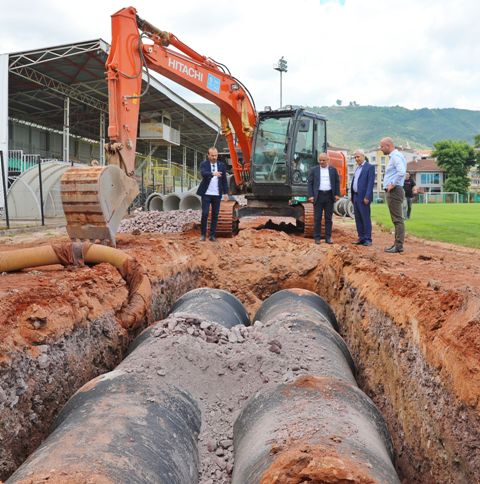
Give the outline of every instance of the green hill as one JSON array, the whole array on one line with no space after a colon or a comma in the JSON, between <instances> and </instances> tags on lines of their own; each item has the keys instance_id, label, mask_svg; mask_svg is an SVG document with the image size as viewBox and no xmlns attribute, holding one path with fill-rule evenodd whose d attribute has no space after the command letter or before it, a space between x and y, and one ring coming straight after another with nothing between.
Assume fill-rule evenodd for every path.
<instances>
[{"instance_id":1,"label":"green hill","mask_svg":"<svg viewBox=\"0 0 480 484\"><path fill-rule=\"evenodd\" d=\"M359 147L367 149L377 146L380 139L386 136L391 136L397 144L414 148L431 148L434 142L443 139L453 139L464 140L472 144L475 135L480 134L480 111L473 111L453 108L439 109L429 109L425 108L412 110L400 107L354 106L335 106L325 107L310 106L306 109L325 115L328 120L327 126L328 140L331 145L353 149ZM215 105L207 103L199 103L194 105L219 124L219 110Z\"/></svg>"}]
</instances>

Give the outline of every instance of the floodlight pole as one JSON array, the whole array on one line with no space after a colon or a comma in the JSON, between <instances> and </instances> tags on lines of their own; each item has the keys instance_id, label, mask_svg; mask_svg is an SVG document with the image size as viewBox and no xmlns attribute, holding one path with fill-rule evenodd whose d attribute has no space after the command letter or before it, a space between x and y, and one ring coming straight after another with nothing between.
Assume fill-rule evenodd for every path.
<instances>
[{"instance_id":1,"label":"floodlight pole","mask_svg":"<svg viewBox=\"0 0 480 484\"><path fill-rule=\"evenodd\" d=\"M278 63L273 66L275 70L279 71L280 75L280 107L281 109L283 105L282 98L282 74L287 71L287 62L284 58L284 56L283 56L279 59Z\"/></svg>"}]
</instances>

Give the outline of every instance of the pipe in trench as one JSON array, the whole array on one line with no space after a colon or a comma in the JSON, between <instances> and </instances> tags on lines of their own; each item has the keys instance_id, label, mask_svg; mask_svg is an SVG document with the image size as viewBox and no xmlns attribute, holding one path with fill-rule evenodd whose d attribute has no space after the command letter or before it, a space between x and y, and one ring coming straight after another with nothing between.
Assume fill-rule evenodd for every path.
<instances>
[{"instance_id":1,"label":"pipe in trench","mask_svg":"<svg viewBox=\"0 0 480 484\"><path fill-rule=\"evenodd\" d=\"M316 482L340 483L351 482L366 483L401 484L392 463L392 445L383 419L378 410L367 396L353 385L334 378L307 375L293 381L262 392L249 400L234 424L235 463L232 484L254 484Z\"/></svg>"},{"instance_id":2,"label":"pipe in trench","mask_svg":"<svg viewBox=\"0 0 480 484\"><path fill-rule=\"evenodd\" d=\"M295 314L301 313L303 318L313 321L319 322L328 322L338 333L339 327L335 314L328 303L316 293L307 290L296 288L278 291L265 300L257 311L253 321L259 320L264 322L276 319L280 314L287 315L290 313Z\"/></svg>"},{"instance_id":3,"label":"pipe in trench","mask_svg":"<svg viewBox=\"0 0 480 484\"><path fill-rule=\"evenodd\" d=\"M191 290L180 297L175 303L170 311L169 315L178 315L212 321L217 323L228 329L236 325L241 324L246 326L250 326L250 320L247 312L244 306L235 296L228 292L220 289L204 287ZM156 329L153 325L143 331L130 345L129 350L129 354L133 351L144 341L151 337L152 332Z\"/></svg>"},{"instance_id":4,"label":"pipe in trench","mask_svg":"<svg viewBox=\"0 0 480 484\"><path fill-rule=\"evenodd\" d=\"M67 266L89 264L108 263L116 267L122 277L126 281L129 292L127 300L117 314L122 326L127 329L136 328L150 313L152 292L150 282L143 268L136 259L118 249L97 244L70 242L54 245L0 252L0 272L10 272L33 267L61 264Z\"/></svg>"},{"instance_id":5,"label":"pipe in trench","mask_svg":"<svg viewBox=\"0 0 480 484\"><path fill-rule=\"evenodd\" d=\"M267 483L331 482L400 483L392 462L393 448L387 428L382 416L371 400L357 387L353 374L353 362L346 346L330 325L333 312L318 295L298 288L278 292L266 300L258 310L255 320L287 325L293 334L299 330L303 336L306 331L318 331L312 335L327 352L327 358L321 351L315 352L315 356L322 359L322 370L316 374L299 377L292 383L282 384L259 393L249 400L234 424L235 463L232 484Z\"/></svg>"},{"instance_id":6,"label":"pipe in trench","mask_svg":"<svg viewBox=\"0 0 480 484\"><path fill-rule=\"evenodd\" d=\"M57 419L52 433L30 457L24 462L8 480L7 484L28 482L79 483L89 482L134 484L147 483L183 484L197 482L199 465L197 442L201 419L200 410L196 402L188 392L174 386L168 386L156 372L137 367L133 370L124 368L123 362L116 369L97 378L84 385L66 404Z\"/></svg>"},{"instance_id":7,"label":"pipe in trench","mask_svg":"<svg viewBox=\"0 0 480 484\"><path fill-rule=\"evenodd\" d=\"M155 328L154 324L134 340L127 358L114 370L93 380L82 387L67 403L57 419L53 432L44 442L10 478L7 483L17 483L27 478L33 481L48 477L49 482L76 482L153 483L183 484L198 481L199 461L197 443L201 418L199 407L189 392L180 388L182 382L173 387L154 371L145 371L144 364L151 357L152 347L144 343L155 341L151 333ZM198 317L208 316L224 327L230 328L233 322L248 320L248 316L242 304L233 295L218 289L202 288L187 293L178 300L170 314L184 314L183 310L190 310L199 305Z\"/></svg>"},{"instance_id":8,"label":"pipe in trench","mask_svg":"<svg viewBox=\"0 0 480 484\"><path fill-rule=\"evenodd\" d=\"M241 324L248 326L250 325L249 317L242 303L235 296L228 292L220 289L204 287L191 290L186 293L177 300L171 310L170 314L185 313L193 315L197 317L220 323L225 327L229 329L236 325Z\"/></svg>"}]
</instances>

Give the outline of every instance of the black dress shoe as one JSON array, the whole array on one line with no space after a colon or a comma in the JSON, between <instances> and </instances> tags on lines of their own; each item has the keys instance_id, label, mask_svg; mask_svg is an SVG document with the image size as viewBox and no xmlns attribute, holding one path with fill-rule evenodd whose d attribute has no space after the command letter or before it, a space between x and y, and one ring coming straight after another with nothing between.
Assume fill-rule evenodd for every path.
<instances>
[{"instance_id":1,"label":"black dress shoe","mask_svg":"<svg viewBox=\"0 0 480 484\"><path fill-rule=\"evenodd\" d=\"M354 245L364 245L364 242L360 240L358 240L351 243Z\"/></svg>"},{"instance_id":2,"label":"black dress shoe","mask_svg":"<svg viewBox=\"0 0 480 484\"><path fill-rule=\"evenodd\" d=\"M320 239L315 239L315 244L320 244Z\"/></svg>"},{"instance_id":3,"label":"black dress shoe","mask_svg":"<svg viewBox=\"0 0 480 484\"><path fill-rule=\"evenodd\" d=\"M365 246L371 246L372 244L373 243L369 241L365 241L360 245Z\"/></svg>"},{"instance_id":4,"label":"black dress shoe","mask_svg":"<svg viewBox=\"0 0 480 484\"><path fill-rule=\"evenodd\" d=\"M206 241L206 236L205 235L201 235L200 240L201 241Z\"/></svg>"},{"instance_id":5,"label":"black dress shoe","mask_svg":"<svg viewBox=\"0 0 480 484\"><path fill-rule=\"evenodd\" d=\"M333 244L333 242L331 238L329 237L330 238L326 238L326 240L325 240L327 244Z\"/></svg>"},{"instance_id":6,"label":"black dress shoe","mask_svg":"<svg viewBox=\"0 0 480 484\"><path fill-rule=\"evenodd\" d=\"M384 252L389 253L401 253L404 251L402 247L392 246L393 247L386 248L385 247Z\"/></svg>"},{"instance_id":7,"label":"black dress shoe","mask_svg":"<svg viewBox=\"0 0 480 484\"><path fill-rule=\"evenodd\" d=\"M210 241L215 242L217 240L215 236L211 235L209 238Z\"/></svg>"}]
</instances>

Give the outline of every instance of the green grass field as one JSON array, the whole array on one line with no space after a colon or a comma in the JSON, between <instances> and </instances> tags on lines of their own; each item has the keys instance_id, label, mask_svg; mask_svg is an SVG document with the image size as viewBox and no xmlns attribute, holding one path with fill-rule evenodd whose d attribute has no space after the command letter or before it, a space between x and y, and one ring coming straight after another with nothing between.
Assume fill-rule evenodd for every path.
<instances>
[{"instance_id":1,"label":"green grass field","mask_svg":"<svg viewBox=\"0 0 480 484\"><path fill-rule=\"evenodd\" d=\"M405 221L407 235L411 234L422 238L456 244L469 247L480 248L480 204L414 204L412 208L411 219ZM372 219L383 227L388 229L393 228L387 204L373 204L372 209Z\"/></svg>"}]
</instances>

